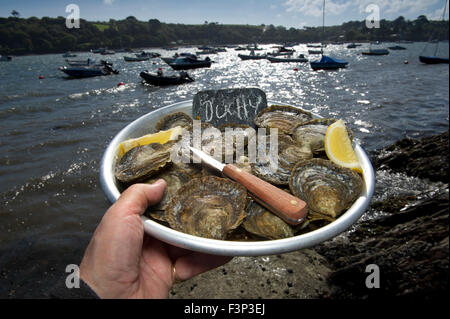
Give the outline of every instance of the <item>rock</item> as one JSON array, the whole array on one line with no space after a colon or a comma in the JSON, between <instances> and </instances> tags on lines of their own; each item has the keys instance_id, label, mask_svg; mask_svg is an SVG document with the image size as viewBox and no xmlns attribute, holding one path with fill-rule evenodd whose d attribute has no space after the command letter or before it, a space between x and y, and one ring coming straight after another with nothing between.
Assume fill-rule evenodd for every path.
<instances>
[{"instance_id":1,"label":"rock","mask_svg":"<svg viewBox=\"0 0 450 319\"><path fill-rule=\"evenodd\" d=\"M331 272L325 259L313 250L305 250L280 255L261 257L236 257L228 264L180 283L174 285L169 294L169 298L178 298L182 299L189 298L228 299L255 299L286 298L318 298L329 293L329 288L326 279Z\"/></svg>"},{"instance_id":2,"label":"rock","mask_svg":"<svg viewBox=\"0 0 450 319\"><path fill-rule=\"evenodd\" d=\"M448 286L449 244L449 197L448 187L432 198L428 198L405 210L382 218L361 223L354 232L349 234L345 241L341 240L329 241L317 247L316 251L325 257L334 269L328 278L331 292L327 297L332 298L358 298L410 296L428 298L440 297L446 294ZM380 289L368 289L365 284L367 276L366 267L372 264L378 265L380 272Z\"/></svg>"},{"instance_id":3,"label":"rock","mask_svg":"<svg viewBox=\"0 0 450 319\"><path fill-rule=\"evenodd\" d=\"M424 138L420 140L404 139L374 154L373 163L376 169L389 169L432 181L438 181L444 183L440 190L421 200L419 196L390 196L385 200L372 203L370 209L383 212L383 217L361 222L350 232L315 247L316 251L326 258L333 271L327 279L331 293L326 297L335 299L346 298L357 298L392 297L405 296L427 298L443 297L448 292L449 239L448 142L448 131L441 134ZM366 279L372 273L365 270L368 265L378 265L380 273L380 287L369 289L366 285Z\"/></svg>"},{"instance_id":4,"label":"rock","mask_svg":"<svg viewBox=\"0 0 450 319\"><path fill-rule=\"evenodd\" d=\"M419 140L408 139L403 139L388 147L380 151L376 152L372 158L372 162L375 169L379 169L388 168L396 172L405 172L407 175L416 176L420 178L427 178L432 181L440 181L448 184L449 174L449 131L441 134L423 138Z\"/></svg>"}]
</instances>

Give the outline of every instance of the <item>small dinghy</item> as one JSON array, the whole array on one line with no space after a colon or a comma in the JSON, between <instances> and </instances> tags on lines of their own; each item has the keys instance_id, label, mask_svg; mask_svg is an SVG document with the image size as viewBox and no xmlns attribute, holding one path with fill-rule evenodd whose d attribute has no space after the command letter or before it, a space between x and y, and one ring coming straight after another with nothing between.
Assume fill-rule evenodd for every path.
<instances>
[{"instance_id":1,"label":"small dinghy","mask_svg":"<svg viewBox=\"0 0 450 319\"><path fill-rule=\"evenodd\" d=\"M310 55L317 54L322 54L323 52L323 50L308 50L308 54L312 54Z\"/></svg>"},{"instance_id":2,"label":"small dinghy","mask_svg":"<svg viewBox=\"0 0 450 319\"><path fill-rule=\"evenodd\" d=\"M265 55L248 55L238 54L238 57L242 60L257 60L266 59L267 56Z\"/></svg>"},{"instance_id":3,"label":"small dinghy","mask_svg":"<svg viewBox=\"0 0 450 319\"><path fill-rule=\"evenodd\" d=\"M64 54L62 56L65 58L77 57L77 55L72 53L69 51Z\"/></svg>"},{"instance_id":4,"label":"small dinghy","mask_svg":"<svg viewBox=\"0 0 450 319\"><path fill-rule=\"evenodd\" d=\"M147 61L151 58L149 56L141 57L134 57L124 56L124 61L129 62L138 62Z\"/></svg>"},{"instance_id":5,"label":"small dinghy","mask_svg":"<svg viewBox=\"0 0 450 319\"><path fill-rule=\"evenodd\" d=\"M6 56L2 55L1 57L0 55L0 61L11 61L12 59L12 57L10 56Z\"/></svg>"},{"instance_id":6,"label":"small dinghy","mask_svg":"<svg viewBox=\"0 0 450 319\"><path fill-rule=\"evenodd\" d=\"M405 47L396 45L397 46L391 46L387 48L390 50L406 50L406 49Z\"/></svg>"},{"instance_id":7,"label":"small dinghy","mask_svg":"<svg viewBox=\"0 0 450 319\"><path fill-rule=\"evenodd\" d=\"M202 68L207 68L211 67L212 62L208 57L204 60L194 59L190 57L180 57L175 59L172 63L168 64L175 70L184 70Z\"/></svg>"},{"instance_id":8,"label":"small dinghy","mask_svg":"<svg viewBox=\"0 0 450 319\"><path fill-rule=\"evenodd\" d=\"M369 49L369 51L363 51L362 54L365 55L376 56L387 55L389 54L389 50L385 49Z\"/></svg>"},{"instance_id":9,"label":"small dinghy","mask_svg":"<svg viewBox=\"0 0 450 319\"><path fill-rule=\"evenodd\" d=\"M161 69L160 71L159 69L158 73L154 74L150 73L151 72L145 71L141 72L140 75L147 83L157 86L178 85L180 84L192 82L195 80L189 76L187 72L181 72L177 75L173 75L163 76Z\"/></svg>"},{"instance_id":10,"label":"small dinghy","mask_svg":"<svg viewBox=\"0 0 450 319\"><path fill-rule=\"evenodd\" d=\"M308 59L303 56L305 55L301 54L296 58L292 58L286 57L288 58L267 57L267 59L272 63L301 63L308 62Z\"/></svg>"}]
</instances>

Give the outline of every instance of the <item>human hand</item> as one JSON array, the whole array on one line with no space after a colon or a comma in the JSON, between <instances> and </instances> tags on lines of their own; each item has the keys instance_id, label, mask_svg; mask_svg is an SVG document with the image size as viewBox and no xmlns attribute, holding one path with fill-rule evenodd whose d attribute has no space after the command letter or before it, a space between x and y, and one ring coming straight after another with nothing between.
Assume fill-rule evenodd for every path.
<instances>
[{"instance_id":1,"label":"human hand","mask_svg":"<svg viewBox=\"0 0 450 319\"><path fill-rule=\"evenodd\" d=\"M166 187L165 180L159 180L153 184L136 184L129 187L107 211L96 230L86 250L80 266L80 277L102 298L167 298L170 289L176 280L185 280L224 264L229 261L232 257L217 256L194 252L169 245L145 234L143 224L140 217L150 205L154 205L160 201Z\"/></svg>"}]
</instances>

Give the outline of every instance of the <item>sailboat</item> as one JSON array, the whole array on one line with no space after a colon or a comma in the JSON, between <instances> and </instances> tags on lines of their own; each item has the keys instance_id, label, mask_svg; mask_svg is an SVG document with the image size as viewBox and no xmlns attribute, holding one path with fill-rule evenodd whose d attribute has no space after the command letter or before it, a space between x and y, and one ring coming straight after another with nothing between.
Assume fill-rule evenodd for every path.
<instances>
[{"instance_id":1,"label":"sailboat","mask_svg":"<svg viewBox=\"0 0 450 319\"><path fill-rule=\"evenodd\" d=\"M422 56L424 55L419 56L419 61L425 64L434 64L449 63L449 58L447 58L437 57L437 53L439 45L439 41L437 41L435 50L433 56ZM442 20L444 20L447 6L447 0L446 1L444 7L442 18ZM426 48L425 46L424 50L424 52Z\"/></svg>"},{"instance_id":2,"label":"sailboat","mask_svg":"<svg viewBox=\"0 0 450 319\"><path fill-rule=\"evenodd\" d=\"M348 62L338 59L333 58L325 55L323 55L323 49L321 49L322 58L318 61L311 61L310 64L312 69L314 70L318 70L322 69L327 70L335 70L340 68L344 68L347 66ZM323 2L323 36L324 38L325 28L325 0Z\"/></svg>"}]
</instances>

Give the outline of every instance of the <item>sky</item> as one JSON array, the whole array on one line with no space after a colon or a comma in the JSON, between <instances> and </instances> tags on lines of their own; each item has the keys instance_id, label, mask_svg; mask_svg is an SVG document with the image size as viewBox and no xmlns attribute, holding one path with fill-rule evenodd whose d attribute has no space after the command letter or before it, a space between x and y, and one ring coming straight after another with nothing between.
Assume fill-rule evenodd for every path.
<instances>
[{"instance_id":1,"label":"sky","mask_svg":"<svg viewBox=\"0 0 450 319\"><path fill-rule=\"evenodd\" d=\"M135 16L138 20L147 21L154 18L167 23L202 24L206 21L224 24L240 24L261 25L261 24L299 28L307 26L322 26L323 0L178 0L31 0L27 1L23 0L0 0L0 17L9 17L12 10L18 11L21 17L27 18L33 16L40 18L44 16L53 17L62 16L67 17L66 6L70 4L78 4L81 18L90 21L107 21L111 19L123 19L129 16ZM401 15L410 20L416 19L420 15L425 15L430 19L437 20L441 18L445 0L326 0L325 13L325 25L339 25L344 22L357 20L362 21L371 14L376 14L376 11L366 12L369 4L376 4L380 19L392 20ZM448 0L446 18L448 20Z\"/></svg>"}]
</instances>

